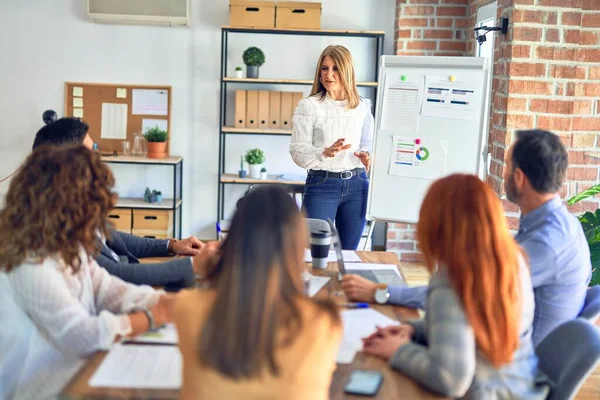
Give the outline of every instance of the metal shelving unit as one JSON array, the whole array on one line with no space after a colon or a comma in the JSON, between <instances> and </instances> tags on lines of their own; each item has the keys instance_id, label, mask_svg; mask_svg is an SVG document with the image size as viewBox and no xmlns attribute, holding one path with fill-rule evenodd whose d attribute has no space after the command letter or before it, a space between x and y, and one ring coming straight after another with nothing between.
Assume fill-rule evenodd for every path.
<instances>
[{"instance_id":1,"label":"metal shelving unit","mask_svg":"<svg viewBox=\"0 0 600 400\"><path fill-rule=\"evenodd\" d=\"M253 78L234 78L225 76L227 69L227 55L229 34L260 34L283 35L318 36L345 37L353 37L370 39L374 41L377 56L373 61L375 76L373 81L365 82L358 82L356 86L372 88L375 92L372 99L374 107L376 103L379 68L379 60L383 53L384 37L385 33L381 31L328 30L288 29L273 28L261 29L223 26L221 30L221 69L220 78L219 153L217 218L219 222L224 219L225 186L232 184L243 184L247 185L264 184L281 184L290 187L291 191L298 192L305 182L277 180L275 176L267 180L258 180L247 178L240 178L233 174L225 174L225 159L226 139L227 135L254 135L258 136L265 135L291 135L291 130L285 129L265 129L235 128L226 125L226 119L227 89L228 85L247 85L266 84L289 85L312 85L313 80Z\"/></svg>"},{"instance_id":2,"label":"metal shelving unit","mask_svg":"<svg viewBox=\"0 0 600 400\"><path fill-rule=\"evenodd\" d=\"M109 163L125 165L148 165L171 166L173 173L173 193L171 198L164 198L162 204L148 203L144 202L141 198L119 198L114 208L133 209L158 210L173 210L173 228L172 233L174 238L181 239L182 233L182 211L181 207L182 201L183 158L178 156L172 156L161 159L153 159L144 157L130 156L101 156L102 161Z\"/></svg>"}]
</instances>

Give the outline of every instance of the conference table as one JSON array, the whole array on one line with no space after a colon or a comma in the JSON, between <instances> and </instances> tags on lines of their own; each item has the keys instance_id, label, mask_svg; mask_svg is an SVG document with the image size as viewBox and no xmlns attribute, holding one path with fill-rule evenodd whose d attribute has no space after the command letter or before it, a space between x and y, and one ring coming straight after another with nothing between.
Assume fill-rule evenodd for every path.
<instances>
[{"instance_id":1,"label":"conference table","mask_svg":"<svg viewBox=\"0 0 600 400\"><path fill-rule=\"evenodd\" d=\"M440 399L444 398L433 394L422 388L406 376L391 369L386 362L376 357L359 352L351 364L339 364L335 372L330 390L330 398L334 400L343 399L365 399L365 397L349 395L344 393L344 386L347 382L352 371L359 369L377 370L383 374L383 383L376 396L369 397L375 399ZM112 388L94 388L87 385L90 379L108 352L96 352L65 388L60 398L65 399L102 398L171 399L179 398L178 390L134 389ZM314 297L330 297L340 304L349 302L342 293L337 277L338 273L337 263L329 263L327 269L312 269L312 274L320 276L328 276L332 278ZM403 271L403 264L399 263L397 256L393 253L381 252L356 252L361 260L366 263L395 264L406 281ZM400 321L419 317L417 310L387 305L380 305L372 304L372 308L392 318Z\"/></svg>"}]
</instances>

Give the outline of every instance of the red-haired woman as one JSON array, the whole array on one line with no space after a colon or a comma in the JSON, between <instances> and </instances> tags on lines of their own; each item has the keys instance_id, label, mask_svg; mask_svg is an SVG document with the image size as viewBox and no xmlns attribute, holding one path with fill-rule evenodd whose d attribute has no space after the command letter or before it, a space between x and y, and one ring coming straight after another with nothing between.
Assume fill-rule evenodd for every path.
<instances>
[{"instance_id":1,"label":"red-haired woman","mask_svg":"<svg viewBox=\"0 0 600 400\"><path fill-rule=\"evenodd\" d=\"M534 301L529 272L521 251L509 232L501 204L491 189L476 176L456 174L441 179L433 183L422 204L417 229L417 237L428 268L433 274L429 285L425 320L413 321L401 326L382 329L365 339L364 351L390 360L391 366L433 391L455 398L491 399L510 398L545 399L548 389L547 381L538 368L538 362L531 339Z\"/></svg>"}]
</instances>

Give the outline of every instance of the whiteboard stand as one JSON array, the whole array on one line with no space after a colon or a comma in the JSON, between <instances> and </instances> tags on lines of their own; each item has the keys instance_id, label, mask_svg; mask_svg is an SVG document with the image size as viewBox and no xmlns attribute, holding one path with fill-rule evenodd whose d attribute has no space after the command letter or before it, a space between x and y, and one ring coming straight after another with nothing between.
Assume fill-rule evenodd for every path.
<instances>
[{"instance_id":1,"label":"whiteboard stand","mask_svg":"<svg viewBox=\"0 0 600 400\"><path fill-rule=\"evenodd\" d=\"M371 222L367 236L365 243L363 246L363 251L367 251L367 248L370 241L372 244L372 236L374 229L376 221L376 220L372 219L374 220L370 220Z\"/></svg>"}]
</instances>

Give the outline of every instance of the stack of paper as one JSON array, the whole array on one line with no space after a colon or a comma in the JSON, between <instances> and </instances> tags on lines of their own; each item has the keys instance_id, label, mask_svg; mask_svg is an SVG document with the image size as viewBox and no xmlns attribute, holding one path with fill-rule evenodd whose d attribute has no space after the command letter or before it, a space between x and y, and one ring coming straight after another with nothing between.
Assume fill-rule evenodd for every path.
<instances>
[{"instance_id":1,"label":"stack of paper","mask_svg":"<svg viewBox=\"0 0 600 400\"><path fill-rule=\"evenodd\" d=\"M113 346L108 354L90 380L89 385L93 387L130 388L171 389L180 389L182 378L182 364L181 355L178 348L174 346L137 345L124 345L118 344Z\"/></svg>"},{"instance_id":2,"label":"stack of paper","mask_svg":"<svg viewBox=\"0 0 600 400\"><path fill-rule=\"evenodd\" d=\"M349 263L347 262L354 263L360 263L361 261L358 255L354 251L348 250L342 250L342 255L344 262ZM337 262L337 258L336 254L334 250L330 250L328 256L327 262ZM304 256L304 262L311 262L312 260L310 249L305 249Z\"/></svg>"},{"instance_id":3,"label":"stack of paper","mask_svg":"<svg viewBox=\"0 0 600 400\"><path fill-rule=\"evenodd\" d=\"M355 310L349 310L341 312L344 329L344 335L336 360L340 364L347 364L352 363L357 352L361 350L363 346L362 339L367 337L376 331L376 326L383 327L400 324L399 322L388 317L383 314L372 309L359 309Z\"/></svg>"}]
</instances>

